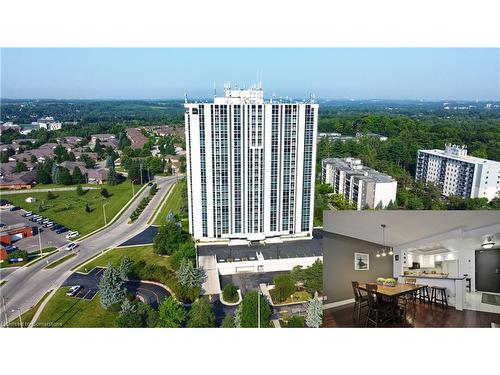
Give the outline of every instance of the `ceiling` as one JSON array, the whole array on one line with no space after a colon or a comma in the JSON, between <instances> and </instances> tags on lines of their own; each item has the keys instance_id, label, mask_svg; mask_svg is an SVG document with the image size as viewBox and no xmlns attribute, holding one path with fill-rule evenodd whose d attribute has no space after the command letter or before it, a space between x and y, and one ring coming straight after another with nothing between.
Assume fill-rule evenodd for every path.
<instances>
[{"instance_id":1,"label":"ceiling","mask_svg":"<svg viewBox=\"0 0 500 375\"><path fill-rule=\"evenodd\" d=\"M419 250L426 254L440 253L448 251L453 251L463 246L477 248L482 244L484 235L495 235L494 242L500 245L500 211L394 211L325 211L323 227L325 231L355 238L379 244L383 244L381 224L386 224L385 236L387 245L392 247Z\"/></svg>"}]
</instances>

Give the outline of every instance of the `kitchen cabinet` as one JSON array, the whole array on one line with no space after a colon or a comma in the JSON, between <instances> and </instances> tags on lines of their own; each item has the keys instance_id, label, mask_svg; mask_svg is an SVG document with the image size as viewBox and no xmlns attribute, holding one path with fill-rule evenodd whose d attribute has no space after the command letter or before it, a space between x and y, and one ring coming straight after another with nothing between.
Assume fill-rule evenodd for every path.
<instances>
[{"instance_id":1,"label":"kitchen cabinet","mask_svg":"<svg viewBox=\"0 0 500 375\"><path fill-rule=\"evenodd\" d=\"M423 268L434 268L435 266L435 264L434 255L425 255L421 257L420 267Z\"/></svg>"}]
</instances>

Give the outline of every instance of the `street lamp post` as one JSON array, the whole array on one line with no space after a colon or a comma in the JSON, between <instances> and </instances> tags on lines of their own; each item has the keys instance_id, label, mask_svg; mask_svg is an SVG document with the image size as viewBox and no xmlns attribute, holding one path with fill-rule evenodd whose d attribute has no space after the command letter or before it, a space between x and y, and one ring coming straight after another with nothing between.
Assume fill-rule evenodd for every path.
<instances>
[{"instance_id":1,"label":"street lamp post","mask_svg":"<svg viewBox=\"0 0 500 375\"><path fill-rule=\"evenodd\" d=\"M22 320L21 315L21 310L19 308L15 308L11 310L13 311L11 312L15 312L16 310L18 311L18 315L20 323L20 327L24 329Z\"/></svg>"},{"instance_id":2,"label":"street lamp post","mask_svg":"<svg viewBox=\"0 0 500 375\"><path fill-rule=\"evenodd\" d=\"M41 229L42 228L38 227L38 236L39 244L40 258L42 255L42 250L41 235Z\"/></svg>"},{"instance_id":3,"label":"street lamp post","mask_svg":"<svg viewBox=\"0 0 500 375\"><path fill-rule=\"evenodd\" d=\"M258 293L258 328L262 328L260 326L260 298L261 292L259 288Z\"/></svg>"}]
</instances>

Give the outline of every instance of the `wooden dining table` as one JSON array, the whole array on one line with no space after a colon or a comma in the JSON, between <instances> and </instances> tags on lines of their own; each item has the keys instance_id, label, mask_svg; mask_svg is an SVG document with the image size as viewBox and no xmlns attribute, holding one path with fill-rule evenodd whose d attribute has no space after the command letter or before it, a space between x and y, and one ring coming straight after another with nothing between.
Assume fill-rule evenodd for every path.
<instances>
[{"instance_id":1,"label":"wooden dining table","mask_svg":"<svg viewBox=\"0 0 500 375\"><path fill-rule=\"evenodd\" d=\"M393 306L393 310L395 313L397 321L401 321L403 312L402 313L402 308L398 304L398 298L404 295L415 292L421 289L425 285L413 284L408 284L398 283L392 287L391 286L377 285L377 290L372 291L387 301ZM367 291L366 283L358 284L358 289L363 291Z\"/></svg>"},{"instance_id":2,"label":"wooden dining table","mask_svg":"<svg viewBox=\"0 0 500 375\"><path fill-rule=\"evenodd\" d=\"M391 287L392 286L377 285L377 290L373 292L380 296L385 297L391 299L396 299L401 296L406 294L415 292L421 289L424 285L412 284L407 284L397 283L395 286ZM367 291L366 283L361 284L357 285L360 290Z\"/></svg>"}]
</instances>

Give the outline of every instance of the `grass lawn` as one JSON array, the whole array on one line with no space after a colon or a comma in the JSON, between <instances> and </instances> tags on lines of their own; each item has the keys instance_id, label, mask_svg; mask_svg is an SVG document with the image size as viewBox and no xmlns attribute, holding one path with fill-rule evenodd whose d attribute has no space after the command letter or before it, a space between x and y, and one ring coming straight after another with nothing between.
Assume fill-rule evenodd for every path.
<instances>
[{"instance_id":1,"label":"grass lawn","mask_svg":"<svg viewBox=\"0 0 500 375\"><path fill-rule=\"evenodd\" d=\"M111 195L107 200L100 195L100 189L86 191L84 195L78 196L76 191L54 191L55 199L48 200L46 191L42 193L20 194L9 195L7 199L13 203L25 209L44 216L72 230L77 230L82 236L104 226L103 204L107 203L105 208L108 221L112 219L127 202L132 198L132 190L131 183L127 180L118 185L113 186L103 185L97 187L105 187ZM32 203L28 203L24 200L29 196L36 198L36 202ZM89 214L85 210L87 202L92 210ZM42 213L39 210L40 204L45 208Z\"/></svg>"},{"instance_id":2,"label":"grass lawn","mask_svg":"<svg viewBox=\"0 0 500 375\"><path fill-rule=\"evenodd\" d=\"M144 260L148 264L157 264L163 266L169 267L169 258L165 256L161 256L155 253L151 244L146 246L141 246L118 248L110 250L95 258L86 265L79 268L76 272L90 272L93 268L99 266L105 268L110 261L114 265L118 265L122 257L127 256L134 261Z\"/></svg>"},{"instance_id":3,"label":"grass lawn","mask_svg":"<svg viewBox=\"0 0 500 375\"><path fill-rule=\"evenodd\" d=\"M50 293L50 291L48 291L36 304L36 305L31 308L21 315L21 319L23 324L23 327L28 327L35 314L42 303L47 297ZM20 323L18 318L14 318L9 324L9 328L18 328L20 327Z\"/></svg>"},{"instance_id":4,"label":"grass lawn","mask_svg":"<svg viewBox=\"0 0 500 375\"><path fill-rule=\"evenodd\" d=\"M42 312L37 322L36 326L47 327L115 327L115 322L118 312L108 311L102 308L100 304L100 297L97 293L92 300L78 298L66 296L66 293L69 287L64 287L59 289L49 301Z\"/></svg>"},{"instance_id":5,"label":"grass lawn","mask_svg":"<svg viewBox=\"0 0 500 375\"><path fill-rule=\"evenodd\" d=\"M78 254L74 253L71 253L49 264L44 268L47 269L51 269L56 267L66 261L76 256Z\"/></svg>"},{"instance_id":6,"label":"grass lawn","mask_svg":"<svg viewBox=\"0 0 500 375\"><path fill-rule=\"evenodd\" d=\"M277 302L273 300L274 304L278 305L292 303L304 302L309 300L310 298L311 300L311 294L306 291L296 291L284 301L282 302Z\"/></svg>"},{"instance_id":7,"label":"grass lawn","mask_svg":"<svg viewBox=\"0 0 500 375\"><path fill-rule=\"evenodd\" d=\"M175 214L179 215L180 211L182 192L182 190L187 188L185 179L182 179L174 184L171 188L170 194L167 200L163 200L160 212L153 223L155 225L161 225L166 222L166 218L170 210Z\"/></svg>"}]
</instances>

